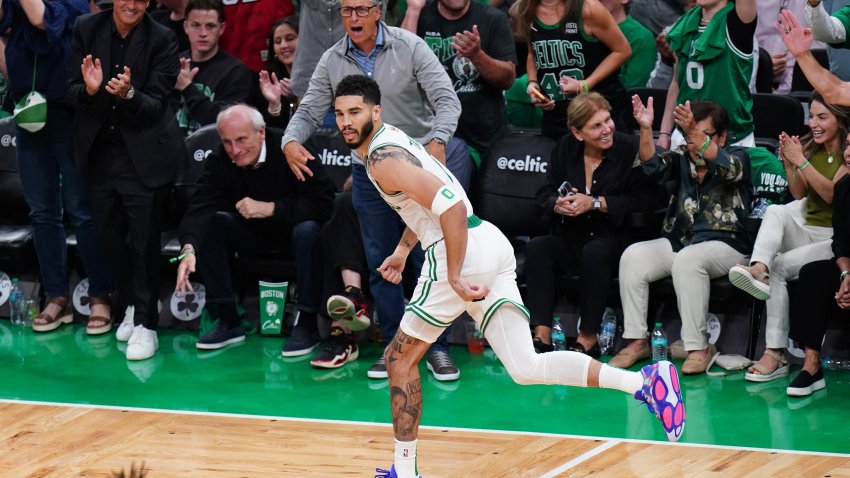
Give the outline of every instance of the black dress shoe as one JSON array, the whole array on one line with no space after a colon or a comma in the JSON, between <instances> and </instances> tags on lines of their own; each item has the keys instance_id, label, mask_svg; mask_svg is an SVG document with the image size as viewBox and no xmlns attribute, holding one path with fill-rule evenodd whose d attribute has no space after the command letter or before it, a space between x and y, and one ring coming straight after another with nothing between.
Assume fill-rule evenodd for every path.
<instances>
[{"instance_id":1,"label":"black dress shoe","mask_svg":"<svg viewBox=\"0 0 850 478\"><path fill-rule=\"evenodd\" d=\"M567 350L581 353L589 356L592 358L597 359L601 356L601 351L598 343L593 346L588 350L579 342L576 342L567 349Z\"/></svg>"},{"instance_id":2,"label":"black dress shoe","mask_svg":"<svg viewBox=\"0 0 850 478\"><path fill-rule=\"evenodd\" d=\"M553 345L544 343L541 338L537 337L533 337L533 345L536 353L541 354L539 353L544 353L553 351Z\"/></svg>"},{"instance_id":3,"label":"black dress shoe","mask_svg":"<svg viewBox=\"0 0 850 478\"><path fill-rule=\"evenodd\" d=\"M802 370L789 385L786 390L787 395L800 397L810 395L814 392L825 388L825 380L823 374L823 370L819 369L814 375L810 374L808 371Z\"/></svg>"}]
</instances>

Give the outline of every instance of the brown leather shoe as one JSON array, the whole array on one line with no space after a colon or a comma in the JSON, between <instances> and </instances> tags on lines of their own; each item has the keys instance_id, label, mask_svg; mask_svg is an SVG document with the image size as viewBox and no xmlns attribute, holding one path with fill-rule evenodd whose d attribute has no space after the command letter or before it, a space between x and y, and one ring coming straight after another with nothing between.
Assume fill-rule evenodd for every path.
<instances>
[{"instance_id":1,"label":"brown leather shoe","mask_svg":"<svg viewBox=\"0 0 850 478\"><path fill-rule=\"evenodd\" d=\"M628 347L624 348L608 362L608 365L619 368L628 368L635 364L636 362L650 358L651 352L648 342L644 342L644 346L640 350L636 352Z\"/></svg>"},{"instance_id":2,"label":"brown leather shoe","mask_svg":"<svg viewBox=\"0 0 850 478\"><path fill-rule=\"evenodd\" d=\"M682 373L688 375L700 374L705 372L711 360L717 353L717 349L713 344L709 344L705 353L699 354L689 353L687 358L681 368Z\"/></svg>"},{"instance_id":3,"label":"brown leather shoe","mask_svg":"<svg viewBox=\"0 0 850 478\"><path fill-rule=\"evenodd\" d=\"M55 330L62 324L73 322L73 310L68 297L62 296L50 298L47 304L55 304L61 309L57 315L52 316L43 310L36 316L32 326L34 332L47 332Z\"/></svg>"}]
</instances>

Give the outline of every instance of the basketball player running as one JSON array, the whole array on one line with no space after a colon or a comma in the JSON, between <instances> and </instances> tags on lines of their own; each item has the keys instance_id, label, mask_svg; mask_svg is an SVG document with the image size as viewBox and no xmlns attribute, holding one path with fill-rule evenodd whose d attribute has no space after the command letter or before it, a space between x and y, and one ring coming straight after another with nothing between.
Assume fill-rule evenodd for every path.
<instances>
[{"instance_id":1,"label":"basketball player running","mask_svg":"<svg viewBox=\"0 0 850 478\"><path fill-rule=\"evenodd\" d=\"M684 429L685 413L676 370L670 362L664 361L646 366L638 372L630 372L607 366L581 353L561 351L537 355L534 350L528 323L528 313L522 302L516 283L514 254L509 242L496 227L474 215L470 202L452 174L417 142L395 127L382 123L379 86L366 76L348 76L339 83L336 91L335 110L337 125L347 145L364 160L370 180L390 206L400 214L407 227L395 251L378 269L384 279L396 283L400 282L408 253L418 241L426 252L418 284L397 333L384 353L388 369L395 442L395 461L390 470L378 470L376 477L417 477L416 442L422 407L421 385L418 364L428 347L457 316L466 310L479 325L489 343L513 379L520 384L555 384L616 389L633 395L662 420L668 439L678 441Z\"/></svg>"}]
</instances>

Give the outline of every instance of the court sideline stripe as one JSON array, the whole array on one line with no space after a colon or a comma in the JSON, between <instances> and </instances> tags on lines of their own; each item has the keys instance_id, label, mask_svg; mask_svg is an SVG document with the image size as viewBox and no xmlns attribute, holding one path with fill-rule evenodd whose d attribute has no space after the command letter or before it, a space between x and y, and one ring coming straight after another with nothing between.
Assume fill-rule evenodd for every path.
<instances>
[{"instance_id":1,"label":"court sideline stripe","mask_svg":"<svg viewBox=\"0 0 850 478\"><path fill-rule=\"evenodd\" d=\"M846 453L754 447L700 443L672 442L654 440L607 437L525 431L518 431L426 425L421 425L419 429L460 431L465 432L478 432L509 435L518 435L565 438L569 439L603 441L616 440L622 443L651 444L655 445L668 446L723 449L727 450L804 455L850 458L850 453ZM367 426L392 427L391 423L293 417L217 412L150 408L131 406L121 406L28 400L0 398L0 403L8 403L12 404L56 406L72 408L85 408L123 411L127 410L153 413L224 417L314 423L351 424Z\"/></svg>"},{"instance_id":2,"label":"court sideline stripe","mask_svg":"<svg viewBox=\"0 0 850 478\"><path fill-rule=\"evenodd\" d=\"M612 440L600 445L565 463L555 468L540 476L540 478L553 478L562 473L596 456L621 443L621 440Z\"/></svg>"}]
</instances>

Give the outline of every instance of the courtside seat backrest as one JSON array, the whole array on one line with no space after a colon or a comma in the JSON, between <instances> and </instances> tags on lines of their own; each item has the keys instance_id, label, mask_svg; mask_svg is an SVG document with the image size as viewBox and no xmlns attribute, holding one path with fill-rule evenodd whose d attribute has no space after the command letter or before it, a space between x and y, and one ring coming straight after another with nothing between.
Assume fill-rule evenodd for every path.
<instances>
[{"instance_id":1,"label":"courtside seat backrest","mask_svg":"<svg viewBox=\"0 0 850 478\"><path fill-rule=\"evenodd\" d=\"M188 168L176 178L172 199L172 204L166 228L177 228L181 219L187 210L190 201L197 187L197 182L203 169L203 164L207 157L217 149L220 144L220 138L215 124L210 124L199 129L184 139L189 158Z\"/></svg>"},{"instance_id":2,"label":"courtside seat backrest","mask_svg":"<svg viewBox=\"0 0 850 478\"><path fill-rule=\"evenodd\" d=\"M530 131L516 130L494 143L489 154L482 162L473 191L473 203L476 214L500 228L506 236L533 236L547 233L547 227L542 220L542 215L535 203L536 193L545 181L551 152L555 144L554 140Z\"/></svg>"},{"instance_id":3,"label":"courtside seat backrest","mask_svg":"<svg viewBox=\"0 0 850 478\"><path fill-rule=\"evenodd\" d=\"M653 131L657 132L660 131L668 90L653 88L640 87L628 89L626 93L629 99L634 95L638 95L644 104L648 104L648 100L651 96L653 100L654 119L653 124ZM631 114L628 114L626 120L630 127L636 131L639 130L639 127Z\"/></svg>"},{"instance_id":4,"label":"courtside seat backrest","mask_svg":"<svg viewBox=\"0 0 850 478\"><path fill-rule=\"evenodd\" d=\"M336 129L321 128L314 133L311 137L303 146L318 160L323 164L326 172L335 185L338 192L341 192L345 181L351 174L351 161L352 161L350 148L345 143Z\"/></svg>"},{"instance_id":5,"label":"courtside seat backrest","mask_svg":"<svg viewBox=\"0 0 850 478\"><path fill-rule=\"evenodd\" d=\"M29 215L29 210L24 197L22 184L20 180L16 159L16 126L12 117L0 119L0 208L2 212L0 216L0 224L11 225L30 225Z\"/></svg>"},{"instance_id":6,"label":"courtside seat backrest","mask_svg":"<svg viewBox=\"0 0 850 478\"><path fill-rule=\"evenodd\" d=\"M787 95L768 93L754 93L752 111L754 129L754 135L759 145L767 146L774 140L778 143L779 134L784 131L790 135L802 135L806 131L803 105L797 98Z\"/></svg>"}]
</instances>

